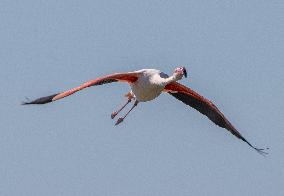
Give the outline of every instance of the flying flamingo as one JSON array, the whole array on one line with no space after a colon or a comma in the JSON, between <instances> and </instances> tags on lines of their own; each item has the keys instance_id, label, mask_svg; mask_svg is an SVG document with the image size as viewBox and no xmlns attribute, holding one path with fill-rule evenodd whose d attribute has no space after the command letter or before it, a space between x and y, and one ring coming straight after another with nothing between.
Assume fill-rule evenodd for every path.
<instances>
[{"instance_id":1,"label":"flying flamingo","mask_svg":"<svg viewBox=\"0 0 284 196\"><path fill-rule=\"evenodd\" d=\"M114 119L116 115L120 112L134 99L134 103L130 110L123 116L119 118L115 124L116 125L120 124L133 109L137 106L139 102L145 102L153 100L163 92L167 93L186 104L192 107L207 117L217 125L228 130L234 135L245 142L259 153L263 155L268 153L261 148L257 148L248 142L225 117L215 105L209 100L200 95L191 89L177 82L188 75L185 67L179 67L174 70L173 76L169 76L161 71L154 69L144 69L132 72L120 73L116 73L95 79L87 82L75 88L59 93L44 97L39 98L33 101L24 102L23 105L32 104L44 104L61 99L85 88L115 82L126 82L131 86L131 91L126 94L127 102L119 109L111 114L111 118Z\"/></svg>"}]
</instances>

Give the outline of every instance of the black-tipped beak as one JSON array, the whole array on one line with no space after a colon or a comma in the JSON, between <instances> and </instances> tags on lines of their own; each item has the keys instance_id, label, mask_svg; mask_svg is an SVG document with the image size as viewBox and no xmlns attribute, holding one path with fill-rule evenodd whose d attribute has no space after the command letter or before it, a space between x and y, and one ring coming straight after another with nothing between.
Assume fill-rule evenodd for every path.
<instances>
[{"instance_id":1,"label":"black-tipped beak","mask_svg":"<svg viewBox=\"0 0 284 196\"><path fill-rule=\"evenodd\" d=\"M187 72L185 67L183 67L183 73L185 77L186 79L187 77Z\"/></svg>"}]
</instances>

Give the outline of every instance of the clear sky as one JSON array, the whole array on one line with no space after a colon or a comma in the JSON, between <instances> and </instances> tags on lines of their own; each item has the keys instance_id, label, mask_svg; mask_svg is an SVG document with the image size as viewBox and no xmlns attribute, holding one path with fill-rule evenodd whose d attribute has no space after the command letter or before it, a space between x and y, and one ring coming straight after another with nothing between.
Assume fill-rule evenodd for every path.
<instances>
[{"instance_id":1,"label":"clear sky","mask_svg":"<svg viewBox=\"0 0 284 196\"><path fill-rule=\"evenodd\" d=\"M0 195L15 196L49 195L58 196L95 195L106 196L143 196L192 195L199 196L210 195L251 196L284 195L284 85L284 1L136 1L130 0L114 1L34 0L19 1L1 0L0 5L0 81L1 85L0 138ZM27 96L32 99L66 90L94 78L115 72L131 71L146 68L157 68L169 74L179 65L186 65L190 77L180 81L213 101L241 133L253 144L259 147L270 147L269 156L264 158L225 130L216 126L204 116L165 93L152 102L140 104L121 125L116 127L109 115L125 101L124 95L130 88L125 84L114 83L87 89L63 100L47 105L20 106Z\"/></svg>"}]
</instances>

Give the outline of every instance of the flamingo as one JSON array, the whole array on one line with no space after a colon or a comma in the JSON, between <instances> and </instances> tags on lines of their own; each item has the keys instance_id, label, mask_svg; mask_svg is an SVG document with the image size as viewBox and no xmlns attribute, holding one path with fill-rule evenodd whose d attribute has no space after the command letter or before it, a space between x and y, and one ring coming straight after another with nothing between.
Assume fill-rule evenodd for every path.
<instances>
[{"instance_id":1,"label":"flamingo","mask_svg":"<svg viewBox=\"0 0 284 196\"><path fill-rule=\"evenodd\" d=\"M195 109L207 117L218 126L226 129L239 139L240 139L246 143L252 148L262 155L269 154L262 148L257 148L247 141L227 119L223 114L211 101L189 88L177 82L178 81L187 76L187 71L185 67L177 67L174 71L172 76L169 76L161 71L154 69L144 69L136 71L123 73L116 73L108 75L86 82L79 86L63 92L39 98L32 101L23 102L22 105L37 104L44 104L56 101L73 94L88 87L101 85L116 82L127 82L130 86L131 90L125 95L127 98L127 102L122 107L111 114L111 118L114 119L133 99L134 103L128 112L123 116L117 119L115 125L117 125L124 121L125 117L141 102L145 102L153 100L163 92L167 93L189 106Z\"/></svg>"}]
</instances>

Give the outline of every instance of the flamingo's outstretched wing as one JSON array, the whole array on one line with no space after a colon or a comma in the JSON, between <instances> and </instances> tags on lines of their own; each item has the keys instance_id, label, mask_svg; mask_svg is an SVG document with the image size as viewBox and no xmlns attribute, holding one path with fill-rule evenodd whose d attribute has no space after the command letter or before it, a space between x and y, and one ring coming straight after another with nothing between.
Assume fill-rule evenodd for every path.
<instances>
[{"instance_id":1,"label":"flamingo's outstretched wing","mask_svg":"<svg viewBox=\"0 0 284 196\"><path fill-rule=\"evenodd\" d=\"M126 82L131 83L135 82L138 78L138 73L133 72L130 72L126 73L117 73L98 78L87 82L75 88L68 90L64 92L59 93L48 96L42 97L32 101L24 102L23 101L23 105L32 104L43 104L58 100L70 95L76 92L88 87L100 85L115 82Z\"/></svg>"},{"instance_id":2,"label":"flamingo's outstretched wing","mask_svg":"<svg viewBox=\"0 0 284 196\"><path fill-rule=\"evenodd\" d=\"M205 115L212 121L217 125L228 130L229 131L238 138L242 140L248 144L251 147L261 154L266 154L268 153L263 150L265 149L260 149L255 147L248 142L236 129L226 118L222 113L211 101L200 95L191 89L181 84L176 82L173 82L167 85L166 84L165 91L167 92L171 95L175 97L175 98L192 107L201 113Z\"/></svg>"}]
</instances>

